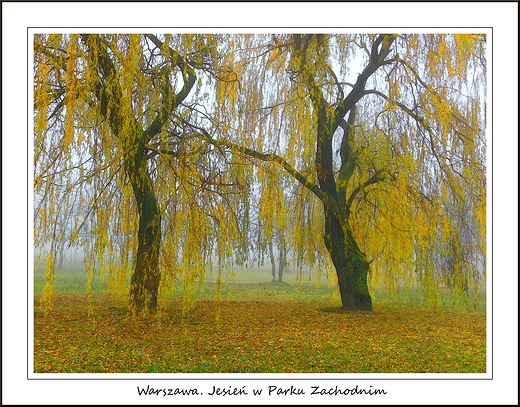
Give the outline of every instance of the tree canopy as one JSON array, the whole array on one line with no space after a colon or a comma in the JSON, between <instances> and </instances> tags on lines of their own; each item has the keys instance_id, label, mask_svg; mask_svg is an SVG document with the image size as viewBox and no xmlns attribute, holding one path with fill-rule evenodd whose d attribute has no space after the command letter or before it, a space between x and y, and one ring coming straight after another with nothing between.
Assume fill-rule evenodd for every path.
<instances>
[{"instance_id":1,"label":"tree canopy","mask_svg":"<svg viewBox=\"0 0 520 407\"><path fill-rule=\"evenodd\" d=\"M52 35L34 37L34 136L35 246L49 245L44 303L50 308L54 265L60 240L85 246L87 272L107 271L120 286L130 277L129 306L135 314L156 310L159 289L177 278L185 283L187 303L197 281L214 271L219 283L234 262L261 261L279 232L297 263L335 269L344 308L372 309L372 285L379 284L393 289L418 283L434 302L442 285L463 293L484 277L486 220L486 36L477 34L181 34L163 35L113 34ZM59 220L70 215L73 230L67 238Z\"/></svg>"}]
</instances>

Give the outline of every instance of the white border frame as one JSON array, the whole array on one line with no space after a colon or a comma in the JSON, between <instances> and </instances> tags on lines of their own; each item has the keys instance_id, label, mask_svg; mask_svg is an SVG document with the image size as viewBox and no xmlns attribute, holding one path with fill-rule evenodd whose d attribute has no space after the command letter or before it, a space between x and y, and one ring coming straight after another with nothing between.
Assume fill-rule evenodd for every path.
<instances>
[{"instance_id":1,"label":"white border frame","mask_svg":"<svg viewBox=\"0 0 520 407\"><path fill-rule=\"evenodd\" d=\"M2 3L3 60L2 182L6 206L3 227L2 267L3 335L2 342L3 404L201 404L351 404L514 404L518 399L517 374L517 262L517 189L518 83L517 40L518 36L517 3L346 3L203 3L122 3ZM397 31L399 26L415 32L424 27L470 27L493 28L493 82L494 118L492 147L494 151L493 173L487 178L494 181L492 198L488 195L489 202L498 206L488 205L488 220L494 215L493 248L488 243L488 253L495 253L493 280L493 312L496 318L488 329L488 344L493 334L493 375L436 375L394 375L377 374L351 375L324 374L274 375L181 375L170 375L117 375L78 374L66 382L60 374L45 375L46 380L38 380L40 375L27 375L25 334L31 335L27 323L25 295L21 295L27 283L27 271L20 259L25 256L28 236L32 236L31 221L24 230L19 219L27 219L25 200L32 167L27 158L31 138L23 132L26 128L27 98L33 97L30 89L26 94L27 70L32 70L32 62L26 56L28 27L63 27L65 21L76 33L79 27L101 26L116 27L118 31L127 31L125 27L173 27L182 15L182 26L198 27L237 26L237 20L242 22L235 32L251 32L250 27L313 27L306 31L336 31L333 27L343 27L355 19L357 27L394 27L387 31ZM136 387L149 385L156 388L197 388L206 394L214 385L265 389L270 385L305 388L308 394L312 385L345 388L384 388L388 393L383 396L284 396L263 396L195 397L138 397ZM21 69L23 62L27 62L27 69ZM410 27L410 22L416 22L417 27ZM448 32L446 28L440 28L438 32Z\"/></svg>"}]
</instances>

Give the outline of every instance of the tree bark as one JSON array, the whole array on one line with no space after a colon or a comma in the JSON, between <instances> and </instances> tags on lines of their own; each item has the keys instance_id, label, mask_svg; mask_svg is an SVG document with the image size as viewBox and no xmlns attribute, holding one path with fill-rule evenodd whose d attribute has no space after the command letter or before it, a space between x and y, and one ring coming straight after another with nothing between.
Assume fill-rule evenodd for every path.
<instances>
[{"instance_id":1,"label":"tree bark","mask_svg":"<svg viewBox=\"0 0 520 407\"><path fill-rule=\"evenodd\" d=\"M285 260L285 255L283 251L283 249L280 253L279 261L278 276L278 280L280 283L283 279L283 275Z\"/></svg>"},{"instance_id":2,"label":"tree bark","mask_svg":"<svg viewBox=\"0 0 520 407\"><path fill-rule=\"evenodd\" d=\"M137 204L139 220L138 235L138 244L134 271L131 278L129 298L129 304L130 314L139 315L146 312L153 313L157 310L157 302L158 292L161 276L159 268L159 256L161 244L161 213L153 187L152 181L148 172L145 153L141 151L136 153L133 159L125 162L125 168L129 177Z\"/></svg>"},{"instance_id":3,"label":"tree bark","mask_svg":"<svg viewBox=\"0 0 520 407\"><path fill-rule=\"evenodd\" d=\"M335 267L336 271L342 304L342 308L352 310L358 310L373 311L372 300L369 292L367 279L369 270L369 263L357 247L352 247L350 242L347 242L340 224L336 218L325 207L325 244Z\"/></svg>"},{"instance_id":4,"label":"tree bark","mask_svg":"<svg viewBox=\"0 0 520 407\"><path fill-rule=\"evenodd\" d=\"M283 274L285 263L285 241L283 235L283 231L279 230L278 230L279 252L279 261L278 276L278 280L280 283L283 279Z\"/></svg>"},{"instance_id":5,"label":"tree bark","mask_svg":"<svg viewBox=\"0 0 520 407\"><path fill-rule=\"evenodd\" d=\"M276 265L273 247L273 244L272 239L269 243L269 249L270 257L272 268L272 282L275 282L276 280Z\"/></svg>"}]
</instances>

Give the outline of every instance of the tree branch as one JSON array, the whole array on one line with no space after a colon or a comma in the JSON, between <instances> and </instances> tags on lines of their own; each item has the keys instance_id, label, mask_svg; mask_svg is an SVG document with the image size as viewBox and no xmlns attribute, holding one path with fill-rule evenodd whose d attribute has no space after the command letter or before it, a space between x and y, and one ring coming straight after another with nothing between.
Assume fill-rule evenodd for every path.
<instances>
[{"instance_id":1,"label":"tree branch","mask_svg":"<svg viewBox=\"0 0 520 407\"><path fill-rule=\"evenodd\" d=\"M441 164L439 160L441 155L437 153L435 146L433 141L434 137L433 131L430 126L427 120L414 112L404 104L393 99L381 92L376 90L367 90L363 93L368 94L374 94L379 96L384 99L388 102L396 105L397 106L411 117L421 126L426 130L429 136L428 138L432 152L436 158L439 164L442 168Z\"/></svg>"},{"instance_id":2,"label":"tree branch","mask_svg":"<svg viewBox=\"0 0 520 407\"><path fill-rule=\"evenodd\" d=\"M296 169L282 157L274 153L263 153L234 143L230 141L221 139L217 140L213 138L203 129L198 129L203 131L201 135L213 145L217 147L226 147L233 151L264 161L268 161L275 162L282 166L288 173L304 186L314 193L322 202L326 203L330 200L328 198L319 187L319 186L313 183L306 177Z\"/></svg>"},{"instance_id":3,"label":"tree branch","mask_svg":"<svg viewBox=\"0 0 520 407\"><path fill-rule=\"evenodd\" d=\"M98 35L92 34L81 34L81 39L89 48L88 59L90 64L94 67L99 66L100 70L94 69L96 79L94 83L94 92L99 104L99 110L101 114L108 121L113 133L119 136L122 120L121 110L123 95L119 82L117 80L117 73L113 62L106 48L102 46L102 40ZM137 123L132 116L132 122L135 126Z\"/></svg>"},{"instance_id":4,"label":"tree branch","mask_svg":"<svg viewBox=\"0 0 520 407\"><path fill-rule=\"evenodd\" d=\"M385 178L381 175L384 170L385 169L382 169L378 171L362 184L358 185L352 192L346 204L347 216L349 216L351 212L350 209L352 204L358 193L368 186L385 180Z\"/></svg>"},{"instance_id":5,"label":"tree branch","mask_svg":"<svg viewBox=\"0 0 520 407\"><path fill-rule=\"evenodd\" d=\"M159 155L163 156L166 155L174 157L178 157L180 153L173 151L169 150L161 149L155 146L148 144L144 144L144 148L152 152L152 153L147 156L150 158Z\"/></svg>"},{"instance_id":6,"label":"tree branch","mask_svg":"<svg viewBox=\"0 0 520 407\"><path fill-rule=\"evenodd\" d=\"M169 55L167 55L171 62L172 66L178 66L183 76L184 86L175 96L171 97L173 90L169 80L168 75L165 75L162 92L163 94L163 102L159 112L151 124L144 132L148 141L160 131L168 119L171 112L177 108L185 99L189 94L196 81L196 73L186 62L182 56L167 45L165 47L163 42L158 39L155 35L147 34L146 36L162 51L168 51Z\"/></svg>"},{"instance_id":7,"label":"tree branch","mask_svg":"<svg viewBox=\"0 0 520 407\"><path fill-rule=\"evenodd\" d=\"M351 110L354 105L365 95L364 91L368 78L380 67L394 61L393 59L389 61L384 60L391 50L391 46L398 35L382 34L375 41L372 47L368 65L362 71L352 89L347 96L336 108L336 122L334 131L338 127L340 122L345 116L347 112ZM381 50L378 51L379 46L382 42Z\"/></svg>"}]
</instances>

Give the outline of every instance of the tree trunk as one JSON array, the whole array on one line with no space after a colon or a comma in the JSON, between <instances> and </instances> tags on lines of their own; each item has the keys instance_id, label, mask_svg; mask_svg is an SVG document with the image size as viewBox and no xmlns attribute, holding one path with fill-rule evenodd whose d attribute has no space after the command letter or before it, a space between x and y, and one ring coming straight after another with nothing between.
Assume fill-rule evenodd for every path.
<instances>
[{"instance_id":1,"label":"tree trunk","mask_svg":"<svg viewBox=\"0 0 520 407\"><path fill-rule=\"evenodd\" d=\"M344 91L333 106L324 95L324 88L320 85L321 79L317 73L319 67L327 64L324 50L326 46L326 37L319 34L295 34L292 60L309 92L309 96L316 116L317 139L315 160L316 172L319 183L319 195L316 189L312 189L324 203L325 219L325 243L336 269L344 309L372 310L372 302L368 289L367 277L369 269L369 263L357 245L348 224L351 204L355 197L363 188L382 180L378 173L354 189L348 199L345 194L348 181L356 165L357 155L352 148L352 139L355 129L356 104L365 94L365 86L370 76L386 63L385 59L391 51L391 45L397 36L385 34L377 36L371 48L369 62L359 75L352 89L345 98ZM343 137L340 147L341 166L338 175L339 187L336 182L333 149L333 136L340 125L343 130ZM344 117L350 112L347 122ZM336 85L341 88L336 78Z\"/></svg>"},{"instance_id":2,"label":"tree trunk","mask_svg":"<svg viewBox=\"0 0 520 407\"><path fill-rule=\"evenodd\" d=\"M272 268L272 282L275 282L276 280L276 265L274 253L272 239L269 243L269 250Z\"/></svg>"},{"instance_id":3,"label":"tree trunk","mask_svg":"<svg viewBox=\"0 0 520 407\"><path fill-rule=\"evenodd\" d=\"M279 260L278 277L278 281L281 282L283 278L283 272L284 268L285 260L284 252L282 251L281 250Z\"/></svg>"},{"instance_id":4,"label":"tree trunk","mask_svg":"<svg viewBox=\"0 0 520 407\"><path fill-rule=\"evenodd\" d=\"M61 270L63 266L64 257L64 252L66 240L65 240L64 236L62 236L62 240L60 241L60 245L58 263L57 268Z\"/></svg>"},{"instance_id":5,"label":"tree trunk","mask_svg":"<svg viewBox=\"0 0 520 407\"><path fill-rule=\"evenodd\" d=\"M283 274L285 263L285 241L283 236L283 232L279 230L278 232L279 242L279 260L278 277L278 281L281 282L283 278Z\"/></svg>"},{"instance_id":6,"label":"tree trunk","mask_svg":"<svg viewBox=\"0 0 520 407\"><path fill-rule=\"evenodd\" d=\"M356 310L373 311L372 300L368 288L368 279L369 263L357 248L352 247L346 240L340 224L334 216L325 209L326 222L325 223L325 244L330 254L336 270L342 303L342 308L350 310Z\"/></svg>"},{"instance_id":7,"label":"tree trunk","mask_svg":"<svg viewBox=\"0 0 520 407\"><path fill-rule=\"evenodd\" d=\"M157 306L158 291L161 277L159 267L159 257L161 242L161 215L151 179L147 169L145 154L137 154L131 162L127 161L125 166L133 189L137 204L139 220L138 237L138 244L134 271L131 278L129 298L129 307L131 315L138 315L146 313L155 313Z\"/></svg>"}]
</instances>

